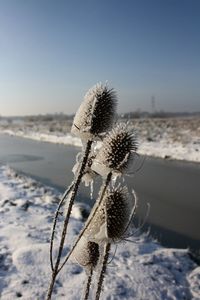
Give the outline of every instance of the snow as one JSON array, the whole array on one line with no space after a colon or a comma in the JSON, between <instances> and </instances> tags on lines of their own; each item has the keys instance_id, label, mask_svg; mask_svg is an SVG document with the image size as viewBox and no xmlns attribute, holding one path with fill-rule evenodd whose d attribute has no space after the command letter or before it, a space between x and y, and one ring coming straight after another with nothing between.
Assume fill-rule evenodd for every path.
<instances>
[{"instance_id":1,"label":"snow","mask_svg":"<svg viewBox=\"0 0 200 300\"><path fill-rule=\"evenodd\" d=\"M50 276L49 249L49 239L53 216L60 194L54 189L23 175L18 174L7 166L0 166L0 299L5 300L11 300L19 298L26 300L44 300ZM194 300L200 299L200 267L189 257L187 249L166 249L146 235L142 234L132 237L133 242L124 242L117 245L117 252L108 267L101 299L107 300L130 299L158 300L162 299L169 300L177 299ZM84 281L86 277L84 270L74 262L70 261L61 272L57 279L52 300L70 299L75 300L80 300ZM89 210L82 204L76 204L70 221L68 233L68 242L73 240L83 224L82 209ZM57 243L59 236L59 229L55 239ZM113 245L112 252L113 254L116 246ZM91 292L94 293L94 287Z\"/></svg>"},{"instance_id":2,"label":"snow","mask_svg":"<svg viewBox=\"0 0 200 300\"><path fill-rule=\"evenodd\" d=\"M193 143L189 143L186 145L184 145L179 142L173 142L173 143L168 140L163 139L163 140L151 142L143 141L139 142L140 146L141 144L140 150L140 154L146 155L149 156L153 156L163 158L170 158L178 160L183 160L196 162L200 162L200 142L195 148Z\"/></svg>"},{"instance_id":3,"label":"snow","mask_svg":"<svg viewBox=\"0 0 200 300\"><path fill-rule=\"evenodd\" d=\"M140 154L157 157L168 159L173 159L190 161L195 162L200 162L200 120L197 116L192 118L187 118L145 119L130 120L128 124L132 128L137 132L139 148L138 153ZM58 143L80 147L82 146L81 139L70 134L70 124L57 123L53 121L44 123L40 122L39 123L33 122L15 122L11 123L0 122L0 132L25 138L54 143ZM100 148L100 143L96 146Z\"/></svg>"},{"instance_id":4,"label":"snow","mask_svg":"<svg viewBox=\"0 0 200 300\"><path fill-rule=\"evenodd\" d=\"M60 144L73 145L73 146L82 147L81 139L73 136L70 134L69 133L65 135L60 136L52 134L37 132L30 131L26 132L22 131L5 130L2 132L12 136L13 135L19 136L20 137L32 139L34 140L48 142Z\"/></svg>"}]
</instances>

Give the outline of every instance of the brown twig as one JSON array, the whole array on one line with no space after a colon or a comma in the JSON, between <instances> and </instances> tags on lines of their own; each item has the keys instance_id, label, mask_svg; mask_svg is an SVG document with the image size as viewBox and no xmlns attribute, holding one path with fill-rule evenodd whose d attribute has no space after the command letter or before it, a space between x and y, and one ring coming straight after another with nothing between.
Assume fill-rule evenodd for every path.
<instances>
[{"instance_id":1,"label":"brown twig","mask_svg":"<svg viewBox=\"0 0 200 300\"><path fill-rule=\"evenodd\" d=\"M95 300L99 300L100 299L100 295L102 290L103 281L104 279L107 266L108 259L111 245L110 243L106 243L104 246L104 251L102 261L102 266L100 272L98 281L97 285L97 289L95 297Z\"/></svg>"},{"instance_id":2,"label":"brown twig","mask_svg":"<svg viewBox=\"0 0 200 300\"><path fill-rule=\"evenodd\" d=\"M81 166L76 179L71 190L71 194L67 211L64 222L63 227L60 243L57 257L55 265L52 272L52 275L49 287L47 294L47 300L50 300L52 295L54 285L56 277L59 271L59 269L60 261L64 245L66 235L67 231L67 227L69 222L69 218L71 213L72 208L78 188L80 184L82 176L83 176L84 172L91 149L92 141L89 140L86 145L85 154L83 158Z\"/></svg>"},{"instance_id":3,"label":"brown twig","mask_svg":"<svg viewBox=\"0 0 200 300\"><path fill-rule=\"evenodd\" d=\"M110 172L107 176L107 177L104 184L101 194L98 201L95 205L95 207L92 212L91 217L88 218L84 227L80 233L78 237L70 251L67 255L64 261L58 270L58 274L59 273L65 264L68 260L75 248L81 238L90 224L92 220L92 219L96 212L98 208L102 202L104 196L107 188L111 180L112 176L112 172Z\"/></svg>"},{"instance_id":4,"label":"brown twig","mask_svg":"<svg viewBox=\"0 0 200 300\"><path fill-rule=\"evenodd\" d=\"M58 205L57 210L56 210L54 219L53 223L51 236L50 241L50 259L51 267L52 271L54 271L53 260L53 250L54 238L56 226L59 213L63 203L67 196L69 194L73 187L74 183L73 181L70 186L68 188L64 193Z\"/></svg>"}]
</instances>

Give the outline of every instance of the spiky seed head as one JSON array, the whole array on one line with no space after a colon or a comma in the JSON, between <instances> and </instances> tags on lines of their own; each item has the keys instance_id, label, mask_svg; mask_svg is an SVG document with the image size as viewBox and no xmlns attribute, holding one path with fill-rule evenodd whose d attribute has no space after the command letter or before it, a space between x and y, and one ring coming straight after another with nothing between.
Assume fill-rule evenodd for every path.
<instances>
[{"instance_id":1,"label":"spiky seed head","mask_svg":"<svg viewBox=\"0 0 200 300\"><path fill-rule=\"evenodd\" d=\"M99 83L90 89L86 94L83 101L78 110L74 118L74 119L71 131L74 134L85 140L91 139L92 140L96 138L103 133L109 130L112 126L116 110L117 101L116 92L112 89L108 88L107 84L105 85Z\"/></svg>"},{"instance_id":2,"label":"spiky seed head","mask_svg":"<svg viewBox=\"0 0 200 300\"><path fill-rule=\"evenodd\" d=\"M125 187L118 187L106 192L102 202L92 219L91 223L86 231L86 235L89 240L99 243L108 242L112 242L121 239L126 232L130 223L131 218L132 218L135 207L135 199L129 196L128 189Z\"/></svg>"},{"instance_id":3,"label":"spiky seed head","mask_svg":"<svg viewBox=\"0 0 200 300\"><path fill-rule=\"evenodd\" d=\"M101 175L106 176L108 172L112 171L122 173L126 171L130 165L133 159L135 153L137 149L137 144L136 137L133 131L127 128L127 124L120 123L114 128L111 131L105 138L101 147L92 166L92 169Z\"/></svg>"},{"instance_id":4,"label":"spiky seed head","mask_svg":"<svg viewBox=\"0 0 200 300\"><path fill-rule=\"evenodd\" d=\"M90 268L95 268L98 262L100 253L99 252L99 246L97 243L90 241L88 241L83 235L80 240L74 250L72 255L78 264L85 268L86 272L90 270Z\"/></svg>"}]
</instances>

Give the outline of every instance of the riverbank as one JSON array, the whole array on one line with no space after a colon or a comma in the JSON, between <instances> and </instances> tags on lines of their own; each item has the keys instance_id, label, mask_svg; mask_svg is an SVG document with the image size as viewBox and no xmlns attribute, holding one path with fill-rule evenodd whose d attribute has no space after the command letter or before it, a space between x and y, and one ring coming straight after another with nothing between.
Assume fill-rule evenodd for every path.
<instances>
[{"instance_id":1,"label":"riverbank","mask_svg":"<svg viewBox=\"0 0 200 300\"><path fill-rule=\"evenodd\" d=\"M138 151L139 154L167 159L183 160L200 163L200 118L196 117L191 117L189 118L146 119L129 120L129 126L134 129L138 137L139 150ZM70 128L71 124L66 124L62 122L49 121L49 122L18 121L6 122L4 119L4 122L0 122L0 132L25 138L28 138L36 140L75 146L80 148L82 145L80 138L75 137L70 134Z\"/></svg>"},{"instance_id":2,"label":"riverbank","mask_svg":"<svg viewBox=\"0 0 200 300\"><path fill-rule=\"evenodd\" d=\"M164 245L168 247L187 248L200 249L200 232L199 234L200 221L199 217L200 213L199 190L200 165L195 163L180 161L165 160L157 158L144 157L136 157L133 167L133 175L126 177L126 183L129 189L134 189L138 195L140 203L137 215L139 218L144 219L148 202L150 205L150 210L147 222L152 234ZM72 146L67 147L63 144L49 143L7 135L0 135L0 164L4 165L7 164L19 172L28 175L45 184L57 188L61 193L70 184L73 177L72 170L79 148ZM91 205L90 193L89 189L81 185L78 200ZM97 192L101 181L97 180L94 186L93 201L97 196Z\"/></svg>"},{"instance_id":3,"label":"riverbank","mask_svg":"<svg viewBox=\"0 0 200 300\"><path fill-rule=\"evenodd\" d=\"M8 167L0 166L0 241L0 264L1 268L0 275L0 294L2 300L7 300L19 298L26 300L44 299L50 273L49 258L49 239L53 214L60 194L54 189L44 185L30 178L17 173ZM129 242L118 245L117 252L107 272L103 294L104 299L112 298L117 299L137 299L152 300L163 299L167 300L176 299L200 299L200 287L199 283L200 267L191 259L187 250L183 250L164 248L149 237L144 235L132 237L134 243ZM71 261L60 275L55 290L54 299L59 300L69 298L73 300L81 299L81 288L85 277L84 270ZM72 214L68 238L71 242L82 225L81 210L78 205Z\"/></svg>"}]
</instances>

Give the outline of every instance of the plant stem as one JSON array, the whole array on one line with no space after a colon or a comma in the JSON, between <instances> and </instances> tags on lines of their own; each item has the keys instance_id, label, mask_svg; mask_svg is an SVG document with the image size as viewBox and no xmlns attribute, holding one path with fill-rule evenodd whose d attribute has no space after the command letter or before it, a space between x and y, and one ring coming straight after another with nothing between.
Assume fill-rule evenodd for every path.
<instances>
[{"instance_id":1,"label":"plant stem","mask_svg":"<svg viewBox=\"0 0 200 300\"><path fill-rule=\"evenodd\" d=\"M92 279L93 272L93 268L92 266L88 275L87 281L84 293L84 296L83 300L88 300L90 288Z\"/></svg>"},{"instance_id":2,"label":"plant stem","mask_svg":"<svg viewBox=\"0 0 200 300\"><path fill-rule=\"evenodd\" d=\"M62 253L66 236L68 223L75 197L83 175L88 159L91 149L92 141L89 140L87 143L84 156L82 162L78 175L75 181L71 190L71 195L69 201L69 203L63 226L63 228L60 242L59 249L55 266L52 272L52 276L49 288L47 294L47 300L50 300L51 298L56 277L58 273L59 266Z\"/></svg>"},{"instance_id":3,"label":"plant stem","mask_svg":"<svg viewBox=\"0 0 200 300\"><path fill-rule=\"evenodd\" d=\"M102 289L103 282L105 275L108 259L111 245L110 243L106 243L104 246L104 251L102 261L102 266L100 271L99 278L97 285L97 289L95 297L95 300L99 300Z\"/></svg>"},{"instance_id":4,"label":"plant stem","mask_svg":"<svg viewBox=\"0 0 200 300\"><path fill-rule=\"evenodd\" d=\"M50 241L50 260L52 272L54 270L53 261L53 247L55 231L58 217L60 209L62 205L68 194L69 194L73 187L74 183L73 181L70 186L67 189L62 196L62 197L58 205L57 209L55 213L54 221L53 223L51 236Z\"/></svg>"},{"instance_id":5,"label":"plant stem","mask_svg":"<svg viewBox=\"0 0 200 300\"><path fill-rule=\"evenodd\" d=\"M95 214L98 208L102 201L107 188L111 180L112 174L112 172L110 172L107 176L107 177L104 184L101 195L100 195L99 199L95 205L95 207L93 211L91 216L90 216L86 222L85 226L84 227L80 233L78 237L70 251L67 255L64 261L58 270L58 274L59 273L65 264L68 260L78 243L81 238L87 229L91 222L93 217Z\"/></svg>"}]
</instances>

